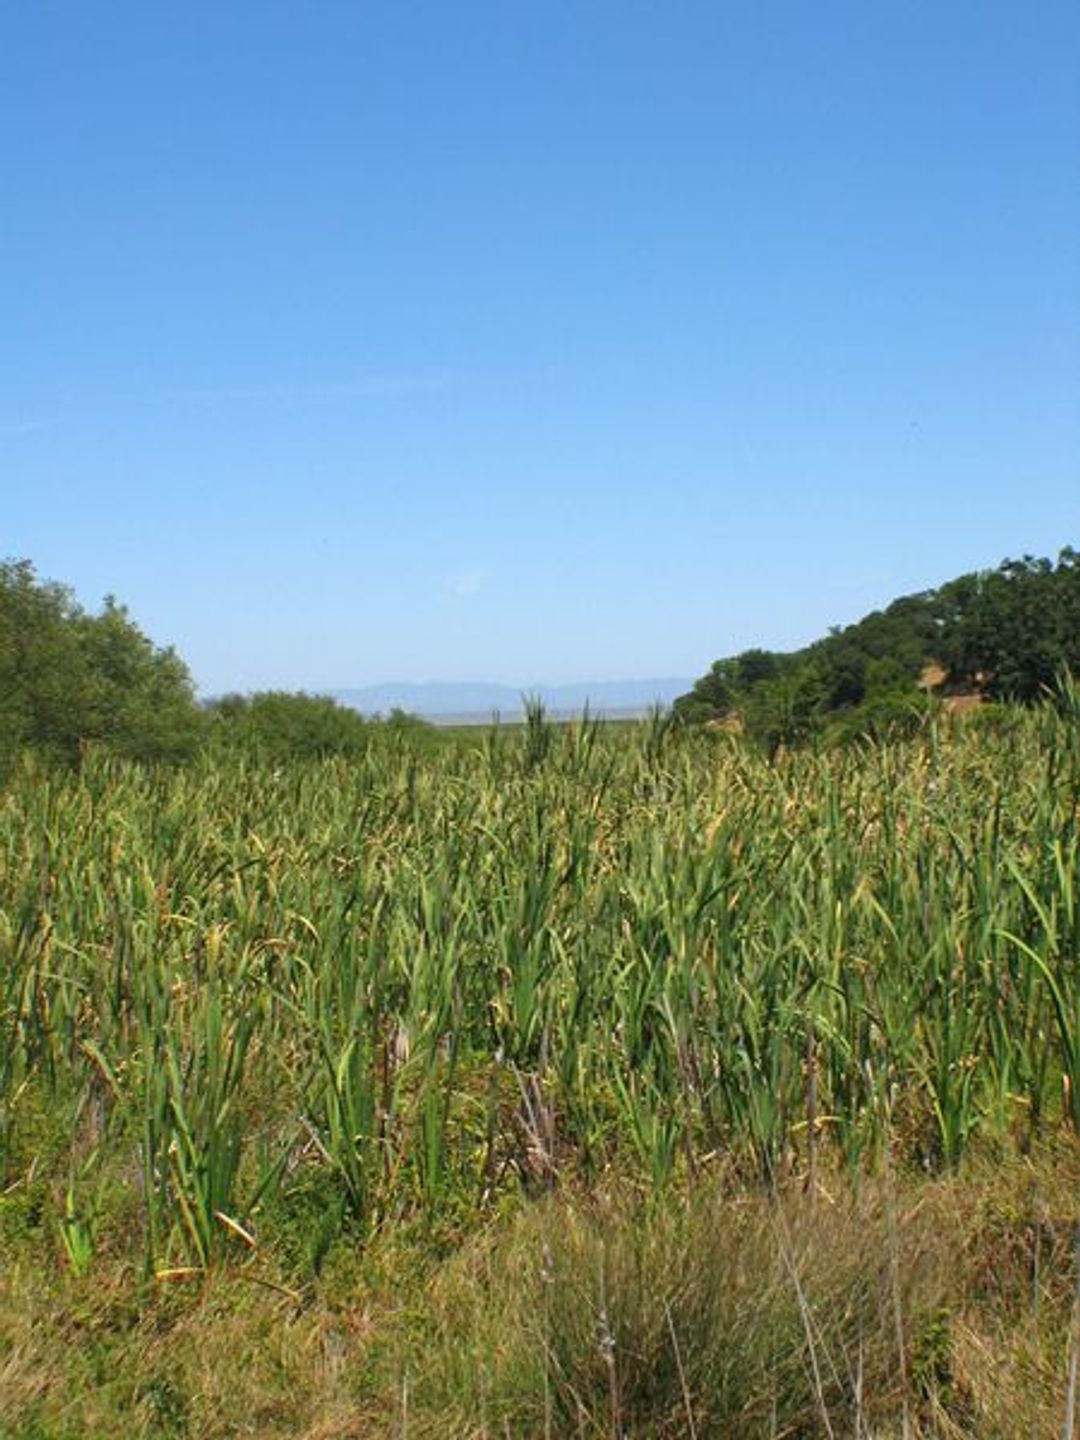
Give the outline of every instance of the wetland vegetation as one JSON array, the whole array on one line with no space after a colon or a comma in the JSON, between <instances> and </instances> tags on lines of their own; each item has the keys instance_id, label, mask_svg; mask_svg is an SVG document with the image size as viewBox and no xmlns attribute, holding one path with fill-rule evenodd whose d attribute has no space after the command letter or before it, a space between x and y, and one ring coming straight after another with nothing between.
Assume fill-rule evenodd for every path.
<instances>
[{"instance_id":1,"label":"wetland vegetation","mask_svg":"<svg viewBox=\"0 0 1080 1440\"><path fill-rule=\"evenodd\" d=\"M775 749L659 716L637 726L553 725L534 707L525 726L433 738L423 726L361 723L345 752L299 754L254 737L258 706L234 701L232 739L201 743L183 763L149 763L104 742L11 752L0 802L0 1428L9 1437L144 1436L1020 1436L1058 1434L1076 1394L1075 1234L1080 1113L1080 705L1068 681L1038 704L993 706L959 723L932 709L905 735Z\"/></svg>"}]
</instances>

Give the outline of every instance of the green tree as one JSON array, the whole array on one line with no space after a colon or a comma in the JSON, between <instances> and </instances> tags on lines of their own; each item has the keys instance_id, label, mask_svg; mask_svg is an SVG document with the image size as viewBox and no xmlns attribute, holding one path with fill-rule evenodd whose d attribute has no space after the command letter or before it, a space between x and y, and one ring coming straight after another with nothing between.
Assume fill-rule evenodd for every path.
<instances>
[{"instance_id":1,"label":"green tree","mask_svg":"<svg viewBox=\"0 0 1080 1440\"><path fill-rule=\"evenodd\" d=\"M752 692L758 687L778 678L785 667L785 657L762 649L751 649L733 657L716 661L708 673L695 683L692 691L675 702L674 711L679 720L692 723L721 718L744 709Z\"/></svg>"},{"instance_id":2,"label":"green tree","mask_svg":"<svg viewBox=\"0 0 1080 1440\"><path fill-rule=\"evenodd\" d=\"M78 615L76 622L77 636L85 659L89 680L84 712L89 736L106 742L118 753L145 760L177 760L189 757L199 741L201 728L189 672L174 650L156 648L134 623L125 608L109 596L100 615Z\"/></svg>"},{"instance_id":3,"label":"green tree","mask_svg":"<svg viewBox=\"0 0 1080 1440\"><path fill-rule=\"evenodd\" d=\"M190 677L175 651L156 648L115 601L108 600L99 616L84 613L67 587L38 579L29 560L0 563L0 749L9 756L22 746L32 746L46 754L75 762L88 743L103 743L120 753L150 760L177 760L191 755L198 741L200 722Z\"/></svg>"},{"instance_id":4,"label":"green tree","mask_svg":"<svg viewBox=\"0 0 1080 1440\"><path fill-rule=\"evenodd\" d=\"M819 669L811 663L762 682L751 692L746 715L746 732L763 745L771 758L782 748L805 744L818 733L827 705L827 684Z\"/></svg>"},{"instance_id":5,"label":"green tree","mask_svg":"<svg viewBox=\"0 0 1080 1440\"><path fill-rule=\"evenodd\" d=\"M1027 556L1017 561L1005 561L996 571L962 577L941 590L946 610L942 651L945 662L958 677L979 682L992 697L1032 702L1052 690L1062 670L1080 670L1080 558L1072 549L1064 549L1056 563Z\"/></svg>"},{"instance_id":6,"label":"green tree","mask_svg":"<svg viewBox=\"0 0 1080 1440\"><path fill-rule=\"evenodd\" d=\"M89 679L71 622L75 607L69 591L60 585L39 582L29 561L17 561L0 564L0 742L9 755L22 744L32 743L66 755L74 755L79 737L78 720L83 708Z\"/></svg>"}]
</instances>

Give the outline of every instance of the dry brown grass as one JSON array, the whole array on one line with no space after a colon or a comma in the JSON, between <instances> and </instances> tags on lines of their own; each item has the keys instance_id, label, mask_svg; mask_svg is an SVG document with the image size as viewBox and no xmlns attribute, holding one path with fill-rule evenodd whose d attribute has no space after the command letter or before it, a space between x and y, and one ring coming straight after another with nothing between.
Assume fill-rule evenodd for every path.
<instances>
[{"instance_id":1,"label":"dry brown grass","mask_svg":"<svg viewBox=\"0 0 1080 1440\"><path fill-rule=\"evenodd\" d=\"M952 1179L867 1180L855 1191L833 1175L815 1197L797 1189L774 1197L718 1182L659 1207L616 1185L590 1195L556 1194L505 1216L442 1262L402 1253L400 1237L336 1255L325 1276L294 1301L236 1269L224 1269L195 1283L144 1288L130 1269L100 1267L89 1280L19 1263L7 1266L0 1288L0 1386L5 1440L53 1440L115 1434L213 1440L240 1435L335 1440L390 1436L677 1436L696 1435L861 1435L866 1440L909 1435L1010 1440L1060 1433L1067 1368L1077 1156L1067 1145L1040 1160L979 1165Z\"/></svg>"}]
</instances>

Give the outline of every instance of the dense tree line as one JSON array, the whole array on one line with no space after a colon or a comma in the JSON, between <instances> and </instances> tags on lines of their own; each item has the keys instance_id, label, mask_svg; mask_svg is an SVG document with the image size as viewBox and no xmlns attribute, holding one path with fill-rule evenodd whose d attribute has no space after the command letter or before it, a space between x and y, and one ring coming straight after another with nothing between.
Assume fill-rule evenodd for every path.
<instances>
[{"instance_id":1,"label":"dense tree line","mask_svg":"<svg viewBox=\"0 0 1080 1440\"><path fill-rule=\"evenodd\" d=\"M906 597L795 652L781 653L755 649L717 661L675 705L676 716L691 722L721 721L743 728L771 748L800 741L826 730L835 734L876 733L916 726L930 701L918 684L928 665L939 668L937 692L973 692L991 700L1032 703L1053 690L1064 674L1080 675L1080 554L1066 547L1055 561L1030 557L1005 562L995 570L964 575L937 588Z\"/></svg>"},{"instance_id":2,"label":"dense tree line","mask_svg":"<svg viewBox=\"0 0 1080 1440\"><path fill-rule=\"evenodd\" d=\"M266 691L248 695L231 694L209 703L206 712L206 740L218 751L240 752L268 760L281 761L298 758L356 757L366 752L371 744L398 738L424 742L431 739L434 727L417 717L395 708L387 717L369 718L329 697L296 692Z\"/></svg>"},{"instance_id":3,"label":"dense tree line","mask_svg":"<svg viewBox=\"0 0 1080 1440\"><path fill-rule=\"evenodd\" d=\"M158 647L140 630L125 608L110 597L96 615L79 606L68 587L38 578L30 561L0 562L0 765L25 748L64 763L77 763L95 745L125 757L173 763L190 759L204 748L242 752L278 761L294 757L357 756L374 737L426 737L430 728L416 718L397 711L384 721L374 722L326 697L280 692L227 697L203 706L198 703L189 670L173 649Z\"/></svg>"},{"instance_id":4,"label":"dense tree line","mask_svg":"<svg viewBox=\"0 0 1080 1440\"><path fill-rule=\"evenodd\" d=\"M961 576L936 589L904 597L794 653L754 649L717 661L675 705L676 718L690 722L718 721L744 730L771 750L820 735L878 735L916 727L932 702L918 684L928 665L939 667L938 691L972 691L992 700L1032 703L1052 691L1065 673L1080 677L1080 554L1067 548L1053 561L1029 557L1005 562L995 570ZM173 649L157 647L111 596L96 614L83 610L67 587L39 579L29 561L0 562L0 763L24 748L76 764L92 745L123 756L153 761L183 762L206 747L282 760L294 757L357 756L377 737L429 741L432 727L400 711L377 723L326 697L280 692L228 696L200 707L188 669Z\"/></svg>"}]
</instances>

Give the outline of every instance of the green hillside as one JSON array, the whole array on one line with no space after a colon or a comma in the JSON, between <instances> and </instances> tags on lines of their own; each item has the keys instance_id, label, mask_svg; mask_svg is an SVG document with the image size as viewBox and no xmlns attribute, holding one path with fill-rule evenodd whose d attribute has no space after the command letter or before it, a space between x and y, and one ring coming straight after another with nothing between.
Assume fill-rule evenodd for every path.
<instances>
[{"instance_id":1,"label":"green hillside","mask_svg":"<svg viewBox=\"0 0 1080 1440\"><path fill-rule=\"evenodd\" d=\"M690 722L727 721L744 729L771 748L805 740L819 734L877 734L917 725L931 688L938 694L976 693L989 700L1032 703L1054 689L1064 671L1080 672L1080 554L1067 546L1054 561L1029 557L1006 561L994 570L965 574L934 589L905 596L800 650L784 653L753 649L717 661L675 705L677 715ZM919 684L928 665L935 667L932 686Z\"/></svg>"}]
</instances>

